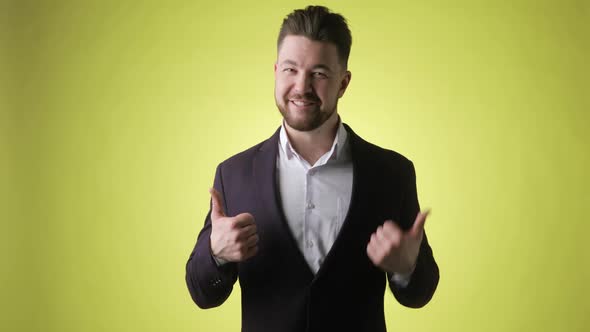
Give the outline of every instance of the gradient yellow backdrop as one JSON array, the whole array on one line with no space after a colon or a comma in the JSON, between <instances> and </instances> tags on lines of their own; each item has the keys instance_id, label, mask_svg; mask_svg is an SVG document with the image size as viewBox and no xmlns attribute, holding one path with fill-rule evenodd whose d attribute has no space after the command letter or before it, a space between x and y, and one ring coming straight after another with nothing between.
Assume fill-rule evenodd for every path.
<instances>
[{"instance_id":1,"label":"gradient yellow backdrop","mask_svg":"<svg viewBox=\"0 0 590 332\"><path fill-rule=\"evenodd\" d=\"M270 136L281 122L273 100L273 66L276 37L283 16L308 4L300 1L166 1L2 1L0 12L0 150L1 284L0 331L239 331L240 321L239 288L220 309L200 310L192 303L184 282L184 266L209 206L207 189L212 183L216 164ZM590 306L590 228L586 210L590 207L590 153L589 112L590 6L588 1L515 1L420 2L398 1L336 1L320 2L347 17L354 37L350 62L352 81L338 108L343 120L367 140L402 153L415 162L421 206L433 208L426 227L441 273L439 288L430 304L421 310L405 309L385 293L387 325L390 331L588 331Z\"/></svg>"}]
</instances>

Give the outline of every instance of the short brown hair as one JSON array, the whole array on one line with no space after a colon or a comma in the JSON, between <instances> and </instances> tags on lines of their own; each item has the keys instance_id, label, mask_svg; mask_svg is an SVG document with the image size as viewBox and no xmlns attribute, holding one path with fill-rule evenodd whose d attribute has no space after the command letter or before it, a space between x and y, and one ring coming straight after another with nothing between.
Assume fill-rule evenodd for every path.
<instances>
[{"instance_id":1,"label":"short brown hair","mask_svg":"<svg viewBox=\"0 0 590 332\"><path fill-rule=\"evenodd\" d=\"M289 14L283 21L279 34L277 44L277 49L279 49L284 38L288 35L292 35L303 36L315 41L328 42L333 43L337 48L339 56L344 68L346 69L352 42L352 37L345 18L339 14L331 12L328 8L321 6L308 6L304 9L298 9Z\"/></svg>"}]
</instances>

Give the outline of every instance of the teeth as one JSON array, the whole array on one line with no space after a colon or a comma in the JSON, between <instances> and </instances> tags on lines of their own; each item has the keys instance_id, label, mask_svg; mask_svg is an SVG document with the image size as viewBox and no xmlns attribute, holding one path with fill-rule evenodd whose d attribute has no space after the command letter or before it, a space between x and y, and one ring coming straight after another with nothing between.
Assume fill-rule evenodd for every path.
<instances>
[{"instance_id":1,"label":"teeth","mask_svg":"<svg viewBox=\"0 0 590 332\"><path fill-rule=\"evenodd\" d=\"M307 106L313 104L312 102L296 101L291 101L297 106Z\"/></svg>"}]
</instances>

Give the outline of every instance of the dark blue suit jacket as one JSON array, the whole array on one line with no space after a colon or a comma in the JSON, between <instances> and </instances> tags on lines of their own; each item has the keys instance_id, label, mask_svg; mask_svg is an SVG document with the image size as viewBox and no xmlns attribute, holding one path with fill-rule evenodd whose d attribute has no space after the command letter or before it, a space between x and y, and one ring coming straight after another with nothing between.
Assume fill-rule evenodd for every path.
<instances>
[{"instance_id":1,"label":"dark blue suit jacket","mask_svg":"<svg viewBox=\"0 0 590 332\"><path fill-rule=\"evenodd\" d=\"M383 271L373 265L365 251L372 233L387 219L395 220L402 229L410 229L419 210L413 163L401 155L366 142L345 125L348 132L353 164L353 187L350 207L338 237L316 275L312 273L290 232L282 211L276 180L276 161L278 150L279 130L269 139L221 163L216 170L214 187L223 195L226 215L233 216L246 211L255 217L259 239L259 250L257 255L242 263L231 263L218 267L210 254L210 211L198 237L196 245L186 265L186 281L193 300L200 308L209 308L221 305L229 296L235 282L239 279L242 295L242 332L333 331L386 331L383 304L385 288L387 283L398 302L405 306L419 308L429 302L438 284L439 272L425 233L415 271L408 286L404 288L397 288Z\"/></svg>"}]
</instances>

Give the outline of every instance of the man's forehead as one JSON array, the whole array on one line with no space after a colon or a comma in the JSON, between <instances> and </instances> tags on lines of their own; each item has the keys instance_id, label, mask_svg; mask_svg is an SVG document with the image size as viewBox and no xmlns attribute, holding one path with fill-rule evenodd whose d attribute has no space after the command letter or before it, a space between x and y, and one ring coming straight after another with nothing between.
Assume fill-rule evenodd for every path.
<instances>
[{"instance_id":1,"label":"man's forehead","mask_svg":"<svg viewBox=\"0 0 590 332\"><path fill-rule=\"evenodd\" d=\"M297 35L286 35L280 45L279 52L285 48L294 49L298 49L315 48L324 50L328 52L332 51L337 53L337 48L335 44L331 42L327 41L320 41L311 39L305 36Z\"/></svg>"},{"instance_id":2,"label":"man's forehead","mask_svg":"<svg viewBox=\"0 0 590 332\"><path fill-rule=\"evenodd\" d=\"M329 69L332 67L337 66L339 61L337 49L333 43L322 41L314 41L304 36L288 35L283 41L278 51L277 63L280 65L288 65L322 67Z\"/></svg>"}]
</instances>

